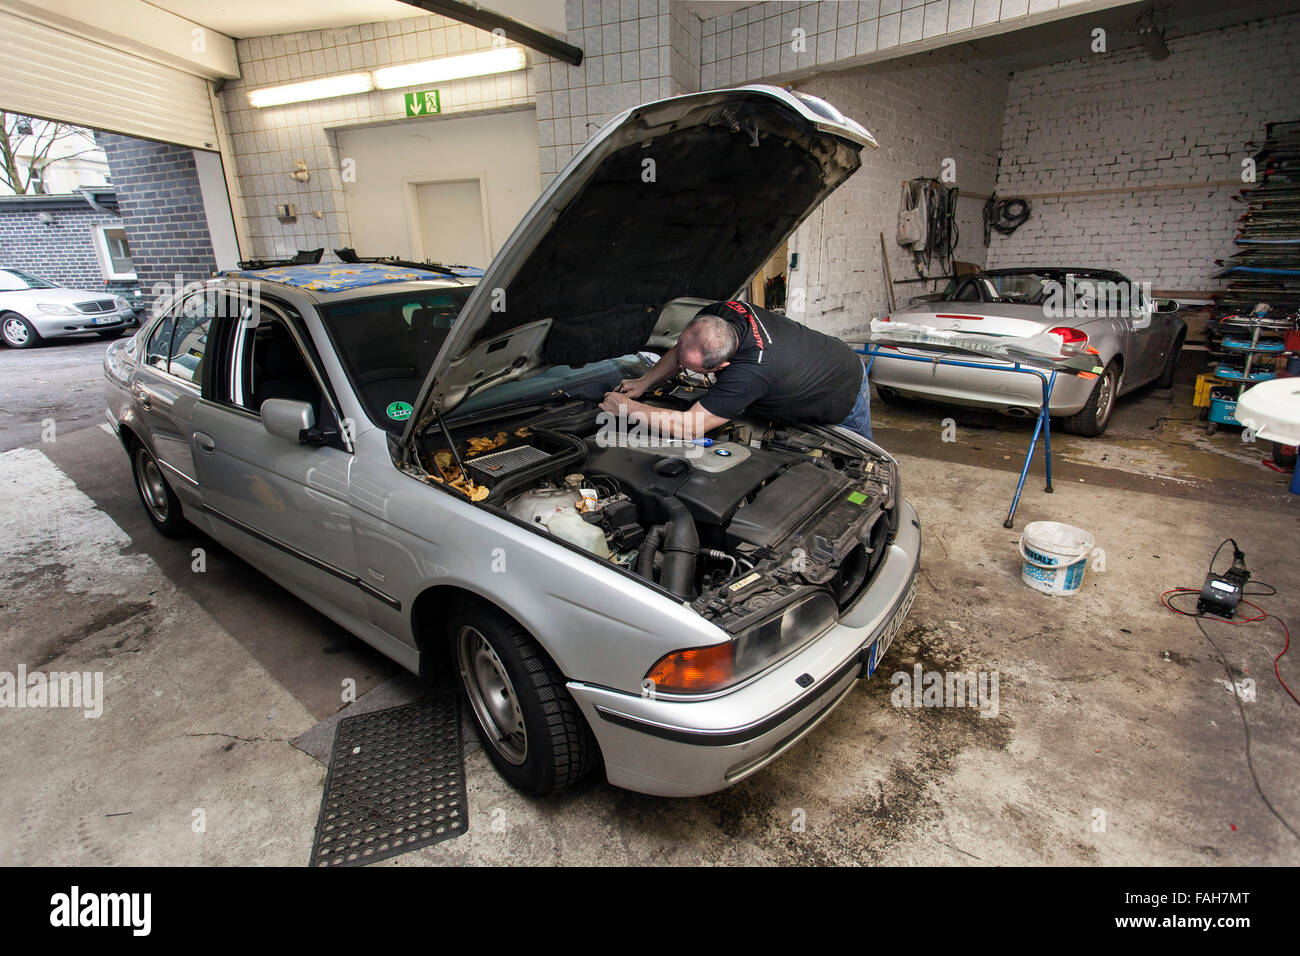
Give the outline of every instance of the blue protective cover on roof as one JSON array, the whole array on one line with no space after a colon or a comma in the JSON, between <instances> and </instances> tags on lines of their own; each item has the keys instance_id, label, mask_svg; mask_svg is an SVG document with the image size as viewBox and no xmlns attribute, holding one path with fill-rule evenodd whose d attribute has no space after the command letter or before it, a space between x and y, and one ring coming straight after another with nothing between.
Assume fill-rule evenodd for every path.
<instances>
[{"instance_id":1,"label":"blue protective cover on roof","mask_svg":"<svg viewBox=\"0 0 1300 956\"><path fill-rule=\"evenodd\" d=\"M272 267L259 270L235 270L223 272L222 275L258 280L273 281L316 292L333 292L397 282L446 278L443 273L374 263L331 263ZM483 271L466 267L453 267L456 275L462 277L481 277Z\"/></svg>"}]
</instances>

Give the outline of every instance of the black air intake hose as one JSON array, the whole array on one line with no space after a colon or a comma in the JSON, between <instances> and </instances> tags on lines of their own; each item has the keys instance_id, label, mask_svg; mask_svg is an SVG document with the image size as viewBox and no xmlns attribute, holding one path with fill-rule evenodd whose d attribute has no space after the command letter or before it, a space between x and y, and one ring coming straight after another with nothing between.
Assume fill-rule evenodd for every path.
<instances>
[{"instance_id":1,"label":"black air intake hose","mask_svg":"<svg viewBox=\"0 0 1300 956\"><path fill-rule=\"evenodd\" d=\"M653 581L654 577L653 573L654 557L662 545L665 531L665 525L656 525L648 532L639 549L635 565L635 571L641 576Z\"/></svg>"},{"instance_id":2,"label":"black air intake hose","mask_svg":"<svg viewBox=\"0 0 1300 956\"><path fill-rule=\"evenodd\" d=\"M694 521L685 505L675 497L670 496L660 499L660 503L668 518L664 535L664 553L660 584L676 596L688 600L695 597L695 572L699 549L699 540Z\"/></svg>"}]
</instances>

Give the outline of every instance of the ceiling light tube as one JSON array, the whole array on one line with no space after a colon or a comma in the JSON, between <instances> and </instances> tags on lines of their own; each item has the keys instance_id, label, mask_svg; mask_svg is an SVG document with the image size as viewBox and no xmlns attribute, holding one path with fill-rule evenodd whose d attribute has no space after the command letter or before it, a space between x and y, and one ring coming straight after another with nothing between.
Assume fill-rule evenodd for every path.
<instances>
[{"instance_id":1,"label":"ceiling light tube","mask_svg":"<svg viewBox=\"0 0 1300 956\"><path fill-rule=\"evenodd\" d=\"M378 69L373 74L375 85L380 89L393 89L479 76L511 72L526 68L527 62L524 50L520 47L510 46L487 49L470 53Z\"/></svg>"},{"instance_id":2,"label":"ceiling light tube","mask_svg":"<svg viewBox=\"0 0 1300 956\"><path fill-rule=\"evenodd\" d=\"M249 90L247 95L250 105L257 108L370 92L375 88L371 73L354 73L328 77L285 85Z\"/></svg>"}]
</instances>

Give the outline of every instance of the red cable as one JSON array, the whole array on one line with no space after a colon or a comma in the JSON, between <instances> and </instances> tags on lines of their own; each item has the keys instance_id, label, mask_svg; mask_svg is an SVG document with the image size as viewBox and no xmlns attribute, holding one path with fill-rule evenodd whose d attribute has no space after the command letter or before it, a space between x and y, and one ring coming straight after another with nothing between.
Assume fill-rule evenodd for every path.
<instances>
[{"instance_id":1,"label":"red cable","mask_svg":"<svg viewBox=\"0 0 1300 956\"><path fill-rule=\"evenodd\" d=\"M1282 626L1285 636L1285 644L1283 649L1274 659L1275 675L1290 697L1300 705L1300 700L1281 676L1278 665L1279 659L1288 652L1290 643L1289 629L1282 619L1274 618ZM1170 604L1167 599L1168 595L1176 593L1199 593L1199 589L1179 587L1164 591L1160 596L1160 601L1167 610L1180 615L1196 617L1200 615L1178 609ZM1250 618L1229 619L1213 618L1223 623L1239 624L1261 622L1268 618L1268 613L1257 605L1243 599L1239 602L1255 609L1259 614Z\"/></svg>"}]
</instances>

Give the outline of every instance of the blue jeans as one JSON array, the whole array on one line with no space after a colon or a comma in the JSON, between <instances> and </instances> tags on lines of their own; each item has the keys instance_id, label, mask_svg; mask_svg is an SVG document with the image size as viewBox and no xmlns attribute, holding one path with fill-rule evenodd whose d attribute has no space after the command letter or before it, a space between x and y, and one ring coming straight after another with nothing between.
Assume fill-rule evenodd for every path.
<instances>
[{"instance_id":1,"label":"blue jeans","mask_svg":"<svg viewBox=\"0 0 1300 956\"><path fill-rule=\"evenodd\" d=\"M840 425L872 441L872 433L870 419L870 387L867 370L864 363L862 381L858 396L854 406L847 418Z\"/></svg>"}]
</instances>

